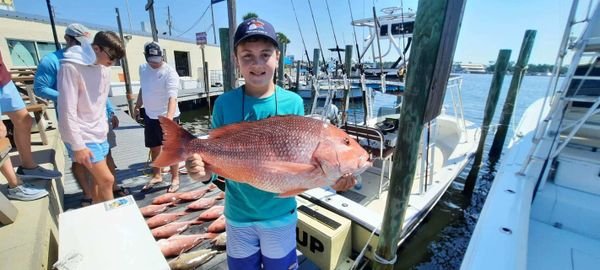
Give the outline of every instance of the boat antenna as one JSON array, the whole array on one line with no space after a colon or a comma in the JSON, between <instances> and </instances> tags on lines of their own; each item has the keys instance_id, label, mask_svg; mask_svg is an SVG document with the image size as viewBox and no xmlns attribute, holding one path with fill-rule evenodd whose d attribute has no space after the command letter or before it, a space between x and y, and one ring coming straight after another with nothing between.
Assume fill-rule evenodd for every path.
<instances>
[{"instance_id":1,"label":"boat antenna","mask_svg":"<svg viewBox=\"0 0 600 270\"><path fill-rule=\"evenodd\" d=\"M292 0L290 0L294 13L298 28L301 38L304 50L305 53L307 57L309 73L310 71L312 74L312 71L310 59L305 42L298 19L296 10Z\"/></svg>"},{"instance_id":2,"label":"boat antenna","mask_svg":"<svg viewBox=\"0 0 600 270\"><path fill-rule=\"evenodd\" d=\"M355 41L355 45L358 58L358 63L360 67L361 64L361 57L358 42L356 32L356 27L353 23L352 25L353 31L353 36ZM348 5L350 10L350 14L352 22L354 22L354 20L352 10L350 0L348 0ZM361 69L362 71L362 68Z\"/></svg>"},{"instance_id":3,"label":"boat antenna","mask_svg":"<svg viewBox=\"0 0 600 270\"><path fill-rule=\"evenodd\" d=\"M317 39L321 55L323 63L323 65L327 65L325 64L326 62L324 56L318 31L314 15L312 7L311 2L312 1L308 0L310 10L312 19L315 29L317 37ZM324 68L325 72L328 76L328 71L326 67L325 70Z\"/></svg>"},{"instance_id":4,"label":"boat antenna","mask_svg":"<svg viewBox=\"0 0 600 270\"><path fill-rule=\"evenodd\" d=\"M340 65L344 62L342 60L340 51L341 51L340 47L339 47L335 31L332 20L329 6L327 0L325 0L326 5L329 18L331 27L332 29L334 40L336 45L336 49L338 57L339 63L338 61L338 65ZM344 68L342 65L342 73L345 73Z\"/></svg>"}]
</instances>

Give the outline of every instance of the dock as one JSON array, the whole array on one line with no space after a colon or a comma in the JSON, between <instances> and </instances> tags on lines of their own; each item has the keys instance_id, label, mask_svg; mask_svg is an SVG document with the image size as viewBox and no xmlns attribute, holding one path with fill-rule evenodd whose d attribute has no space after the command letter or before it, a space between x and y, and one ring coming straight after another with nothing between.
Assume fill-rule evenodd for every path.
<instances>
[{"instance_id":1,"label":"dock","mask_svg":"<svg viewBox=\"0 0 600 270\"><path fill-rule=\"evenodd\" d=\"M178 94L178 103L196 100L205 99L207 98L207 92L202 88L190 88L182 87ZM127 108L127 100L125 95L116 95L109 97L114 106ZM210 87L210 90L208 94L211 98L223 94L224 91L222 86L217 87ZM139 83L132 83L132 90L134 98L134 105L140 88ZM186 83L181 83L184 85ZM118 87L114 87L114 89Z\"/></svg>"},{"instance_id":2,"label":"dock","mask_svg":"<svg viewBox=\"0 0 600 270\"><path fill-rule=\"evenodd\" d=\"M124 108L117 108L116 114L120 121L120 125L115 131L117 142L117 146L111 150L116 166L116 179L118 183L131 190L138 206L142 207L150 204L154 198L165 193L168 187L169 174L163 174L164 184L155 186L150 192L144 193L140 190L150 179L145 173L150 173L149 160L149 150L144 145L143 127L133 120L125 113ZM70 160L65 151L62 157L65 161L64 166L64 210L79 208L82 192L70 171ZM208 269L212 270L227 269L226 254L224 251L197 269ZM204 183L192 181L186 174L180 174L180 188L178 192L184 192L204 187ZM181 234L191 234L204 233L211 223L206 223L192 226ZM307 270L319 269L313 263L299 253L299 259L300 269ZM176 212L185 210L188 203L183 203L171 208L166 212ZM203 242L191 251L211 247L210 242ZM183 217L180 221L194 219L200 212L195 212ZM221 190L215 189L203 197L216 196ZM218 203L222 204L223 200Z\"/></svg>"}]
</instances>

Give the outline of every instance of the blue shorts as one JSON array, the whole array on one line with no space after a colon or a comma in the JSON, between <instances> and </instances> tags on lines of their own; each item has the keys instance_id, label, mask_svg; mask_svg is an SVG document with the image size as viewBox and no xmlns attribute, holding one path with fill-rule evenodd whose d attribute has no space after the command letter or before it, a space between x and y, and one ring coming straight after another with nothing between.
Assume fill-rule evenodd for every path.
<instances>
[{"instance_id":1,"label":"blue shorts","mask_svg":"<svg viewBox=\"0 0 600 270\"><path fill-rule=\"evenodd\" d=\"M101 161L105 159L108 153L109 149L109 145L107 141L105 141L101 143L87 143L85 144L88 149L92 152L93 156L91 160L92 163L96 163ZM72 161L75 162L74 157L74 153L68 143L64 143L67 149L68 154Z\"/></svg>"},{"instance_id":2,"label":"blue shorts","mask_svg":"<svg viewBox=\"0 0 600 270\"><path fill-rule=\"evenodd\" d=\"M16 87L12 81L10 81L5 85L0 87L0 108L2 113L13 112L20 110L25 108L25 105Z\"/></svg>"},{"instance_id":3,"label":"blue shorts","mask_svg":"<svg viewBox=\"0 0 600 270\"><path fill-rule=\"evenodd\" d=\"M296 220L292 223L278 227L263 227L259 225L254 225L239 227L227 223L227 256L228 268L233 270L242 269L247 270L260 269L270 270L273 269L298 269L296 249Z\"/></svg>"}]
</instances>

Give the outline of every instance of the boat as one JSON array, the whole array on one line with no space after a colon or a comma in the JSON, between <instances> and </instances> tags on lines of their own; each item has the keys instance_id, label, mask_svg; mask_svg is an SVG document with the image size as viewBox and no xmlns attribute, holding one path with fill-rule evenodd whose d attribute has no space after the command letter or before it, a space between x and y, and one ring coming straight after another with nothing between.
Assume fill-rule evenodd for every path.
<instances>
[{"instance_id":1,"label":"boat","mask_svg":"<svg viewBox=\"0 0 600 270\"><path fill-rule=\"evenodd\" d=\"M374 166L358 176L359 182L355 188L339 194L328 188L317 188L306 191L297 197L299 218L297 229L298 249L309 259L322 269L347 269L360 264L362 268L373 259L372 251L376 247L385 210L397 133L399 114L402 98L397 96L378 92L373 92L367 87L370 107L367 111L367 122L356 119L340 127L367 149L375 159ZM444 112L427 124L421 139L419 159L409 201L410 205L407 211L402 228L402 235L399 245L415 230L439 200L453 181L467 165L476 150L479 138L479 127L464 119L460 96L461 76L452 76L447 85L447 91L452 98L452 113ZM312 106L318 106L316 101Z\"/></svg>"},{"instance_id":2,"label":"boat","mask_svg":"<svg viewBox=\"0 0 600 270\"><path fill-rule=\"evenodd\" d=\"M476 225L461 266L463 270L476 269L598 269L600 264L600 151L600 116L598 107L600 103L600 3L590 1L589 5L573 1L554 70L546 96L530 105L522 117L508 146L508 151L503 158ZM559 84L559 69L564 59L572 59L565 76ZM582 13L586 18L575 18Z\"/></svg>"}]
</instances>

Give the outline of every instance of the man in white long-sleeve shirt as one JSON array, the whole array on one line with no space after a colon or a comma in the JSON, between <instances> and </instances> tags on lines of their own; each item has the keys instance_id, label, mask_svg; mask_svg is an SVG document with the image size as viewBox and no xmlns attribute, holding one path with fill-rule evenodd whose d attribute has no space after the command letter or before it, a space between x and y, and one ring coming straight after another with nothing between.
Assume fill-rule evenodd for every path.
<instances>
[{"instance_id":1,"label":"man in white long-sleeve shirt","mask_svg":"<svg viewBox=\"0 0 600 270\"><path fill-rule=\"evenodd\" d=\"M144 52L147 63L142 64L139 69L141 88L137 100L134 112L134 116L138 116L140 107L144 106L146 115L144 119L145 146L150 148L152 160L155 160L161 151L163 138L163 134L162 129L158 120L158 116L163 116L178 122L180 112L178 107L177 98L180 87L180 81L177 72L169 65L163 61L162 49L158 43L154 42L146 43ZM176 192L179 187L179 166L178 164L170 166L170 172L172 176L171 184L167 192ZM143 187L143 191L149 190L155 185L163 181L161 174L161 168L153 167L153 175L148 184Z\"/></svg>"}]
</instances>

